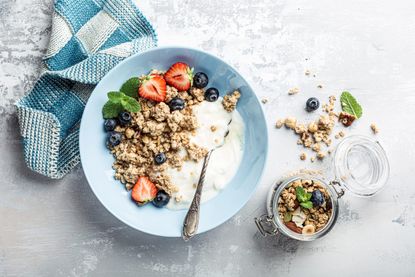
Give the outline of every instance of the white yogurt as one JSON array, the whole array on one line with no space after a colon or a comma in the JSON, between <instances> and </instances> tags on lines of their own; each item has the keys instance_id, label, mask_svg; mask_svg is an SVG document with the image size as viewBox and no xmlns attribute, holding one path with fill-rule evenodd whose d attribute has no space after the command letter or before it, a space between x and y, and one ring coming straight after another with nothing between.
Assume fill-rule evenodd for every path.
<instances>
[{"instance_id":1,"label":"white yogurt","mask_svg":"<svg viewBox=\"0 0 415 277\"><path fill-rule=\"evenodd\" d=\"M224 109L221 103L223 99L219 98L216 102L209 102L205 101L194 107L194 113L198 120L199 126L196 131L196 135L191 138L191 142L210 150L218 147L211 156L204 183L201 201L204 202L216 196L231 180L236 173L242 158L243 150L244 123L242 118L237 110L229 113ZM194 195L196 186L198 182L203 162L203 160L198 162L190 161L184 162L181 171L170 167L167 172L171 179L172 183L179 187L179 192L175 193L166 208L173 209L181 209L189 207ZM175 200L176 196L181 198L180 203ZM217 127L212 133L211 126ZM228 129L230 133L224 138Z\"/></svg>"}]
</instances>

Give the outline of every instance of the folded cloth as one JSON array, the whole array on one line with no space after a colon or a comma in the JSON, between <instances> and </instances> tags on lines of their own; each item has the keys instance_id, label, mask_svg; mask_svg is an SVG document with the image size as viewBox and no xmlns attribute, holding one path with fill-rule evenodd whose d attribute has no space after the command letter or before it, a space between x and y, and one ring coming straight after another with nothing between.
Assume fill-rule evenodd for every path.
<instances>
[{"instance_id":1,"label":"folded cloth","mask_svg":"<svg viewBox=\"0 0 415 277\"><path fill-rule=\"evenodd\" d=\"M52 30L48 49L44 59L44 69L31 92L16 103L21 134L23 138L24 158L29 168L51 178L61 178L77 165L80 160L78 140L80 119L87 100L94 87L108 71L128 56L156 46L157 42L157 36L151 25L134 4L129 0L56 0L52 22Z\"/></svg>"}]
</instances>

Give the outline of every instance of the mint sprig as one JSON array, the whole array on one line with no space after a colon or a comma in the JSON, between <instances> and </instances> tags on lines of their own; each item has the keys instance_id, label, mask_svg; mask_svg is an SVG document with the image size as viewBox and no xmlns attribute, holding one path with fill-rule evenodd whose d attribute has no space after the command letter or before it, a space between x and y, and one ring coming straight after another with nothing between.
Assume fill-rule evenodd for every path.
<instances>
[{"instance_id":1,"label":"mint sprig","mask_svg":"<svg viewBox=\"0 0 415 277\"><path fill-rule=\"evenodd\" d=\"M348 91L343 91L345 92L342 92L340 99L342 110L347 113L353 115L357 118L360 118L362 115L362 108L360 104L357 101Z\"/></svg>"},{"instance_id":2,"label":"mint sprig","mask_svg":"<svg viewBox=\"0 0 415 277\"><path fill-rule=\"evenodd\" d=\"M138 77L133 77L128 80L121 86L120 91L127 95L128 96L133 97L137 97L138 93L138 89L140 85L140 81Z\"/></svg>"},{"instance_id":3,"label":"mint sprig","mask_svg":"<svg viewBox=\"0 0 415 277\"><path fill-rule=\"evenodd\" d=\"M311 209L313 206L312 202L310 200L312 196L312 194L308 192L305 191L303 187L299 186L297 187L296 188L296 198L300 203L301 206L308 209Z\"/></svg>"},{"instance_id":4,"label":"mint sprig","mask_svg":"<svg viewBox=\"0 0 415 277\"><path fill-rule=\"evenodd\" d=\"M141 107L139 102L135 99L129 96L122 92L111 91L107 95L109 99L103 107L102 112L104 118L106 119L113 118L117 117L119 113L125 110L129 112L135 113L140 111Z\"/></svg>"}]
</instances>

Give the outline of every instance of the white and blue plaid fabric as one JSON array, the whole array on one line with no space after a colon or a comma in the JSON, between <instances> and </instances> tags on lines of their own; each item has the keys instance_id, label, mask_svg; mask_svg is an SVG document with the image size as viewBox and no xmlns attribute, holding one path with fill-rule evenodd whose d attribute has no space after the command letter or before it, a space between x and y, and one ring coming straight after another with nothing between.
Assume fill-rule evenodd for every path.
<instances>
[{"instance_id":1,"label":"white and blue plaid fabric","mask_svg":"<svg viewBox=\"0 0 415 277\"><path fill-rule=\"evenodd\" d=\"M39 79L31 92L16 104L20 128L23 141L25 160L29 168L39 173L52 178L61 178L80 162L78 144L79 124L85 104L94 87L108 71L128 56L156 46L157 42L157 37L151 25L132 2L128 0L56 0L52 23L52 31L49 46L44 59L45 67Z\"/></svg>"}]
</instances>

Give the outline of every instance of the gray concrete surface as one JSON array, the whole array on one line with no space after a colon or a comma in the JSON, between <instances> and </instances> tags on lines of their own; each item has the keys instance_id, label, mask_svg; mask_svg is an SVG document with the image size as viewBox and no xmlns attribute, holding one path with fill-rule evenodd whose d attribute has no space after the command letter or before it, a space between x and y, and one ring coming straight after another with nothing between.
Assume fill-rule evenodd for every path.
<instances>
[{"instance_id":1,"label":"gray concrete surface","mask_svg":"<svg viewBox=\"0 0 415 277\"><path fill-rule=\"evenodd\" d=\"M270 131L270 153L265 175L252 199L237 215L223 225L186 243L181 240L155 237L138 232L124 225L106 211L91 192L80 166L62 180L52 181L31 172L24 165L13 103L32 87L37 77L50 32L50 19L52 0L1 0L0 5L0 262L0 276L294 276L415 276L415 185L413 179L415 168L415 130L414 125L415 91L415 2L408 0L386 1L295 0L235 1L184 1L142 0L138 4L158 30L161 45L173 44L194 46L218 55L236 67L253 85L259 96L269 99L265 107ZM306 98L314 94L322 99L331 94L339 95L346 88L362 102L365 116L346 134L357 133L370 135L369 123L376 122L381 130L378 138L387 150L392 168L390 182L382 192L370 199L360 199L347 194L341 203L340 221L326 238L309 243L301 243L281 237L261 238L253 223L253 217L263 213L266 194L271 183L286 172L304 167L325 169L328 161L313 164L301 162L298 158L301 149L295 144L296 138L284 130L274 130L273 123L277 118L292 114L300 118L310 118L301 109ZM301 91L297 96L289 97L286 91L296 85ZM303 73L307 69L317 76L307 78Z\"/></svg>"}]
</instances>

